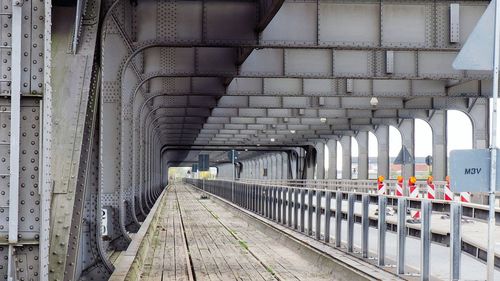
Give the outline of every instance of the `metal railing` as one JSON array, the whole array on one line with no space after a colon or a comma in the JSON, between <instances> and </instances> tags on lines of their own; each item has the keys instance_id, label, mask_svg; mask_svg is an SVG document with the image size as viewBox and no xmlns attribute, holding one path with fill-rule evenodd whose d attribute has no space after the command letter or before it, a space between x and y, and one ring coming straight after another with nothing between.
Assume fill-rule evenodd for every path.
<instances>
[{"instance_id":1,"label":"metal railing","mask_svg":"<svg viewBox=\"0 0 500 281\"><path fill-rule=\"evenodd\" d=\"M345 247L348 253L355 254L354 243L355 223L361 224L361 247L359 254L361 258L369 258L369 228L377 228L377 241L378 247L375 259L378 266L387 268L389 262L386 253L387 232L397 232L397 253L395 263L396 274L410 274L405 258L406 254L406 241L408 236L418 237L421 242L420 253L421 259L419 273L421 280L430 280L430 251L431 241L450 247L450 280L460 280L461 252L467 253L481 261L486 260L486 248L475 242L472 238L462 237L461 228L463 217L486 223L488 216L488 207L475 204L466 204L454 201L418 199L405 197L387 196L379 196L372 192L362 192L363 188L371 189L372 181L366 181L366 186L356 184L356 191L330 188L333 185L324 185L320 182L313 186L309 180L305 185L303 182L274 184L248 181L206 180L186 179L184 181L205 191L223 198L257 214L324 242L331 243L331 219L334 225L333 246L338 248ZM434 212L450 218L449 231L433 230L431 226L431 216ZM413 222L407 214L408 210L419 211L421 219ZM391 209L396 210L395 216L388 219L388 214L377 210L387 210ZM500 267L500 256L496 255L495 266ZM342 227L347 227L347 237L343 237ZM497 222L500 217L500 210L496 210ZM347 242L342 243L342 237Z\"/></svg>"},{"instance_id":2,"label":"metal railing","mask_svg":"<svg viewBox=\"0 0 500 281\"><path fill-rule=\"evenodd\" d=\"M377 193L377 180L348 180L344 179L324 180L319 180L281 179L275 179L271 180L267 179L238 179L238 181L244 183L270 185L280 186L303 187L318 189L352 192L371 193ZM435 198L439 200L444 200L446 181L434 181L435 189ZM486 205L488 205L488 193L471 193L471 203ZM388 195L396 195L397 180L385 180ZM423 180L418 180L416 183L422 198L426 198L427 188L427 183ZM496 200L496 206L500 208L500 200ZM409 195L407 189L404 189L405 195ZM457 198L461 195L458 194L454 194ZM220 180L232 180L230 179L217 179Z\"/></svg>"}]
</instances>

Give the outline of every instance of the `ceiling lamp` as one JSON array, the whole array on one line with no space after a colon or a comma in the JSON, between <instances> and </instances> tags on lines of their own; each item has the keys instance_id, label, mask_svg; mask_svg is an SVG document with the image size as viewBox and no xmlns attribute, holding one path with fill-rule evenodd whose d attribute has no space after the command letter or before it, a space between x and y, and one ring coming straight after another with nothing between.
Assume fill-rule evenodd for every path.
<instances>
[{"instance_id":1,"label":"ceiling lamp","mask_svg":"<svg viewBox=\"0 0 500 281\"><path fill-rule=\"evenodd\" d=\"M373 106L377 106L379 102L377 97L372 97L370 101L370 104Z\"/></svg>"},{"instance_id":2,"label":"ceiling lamp","mask_svg":"<svg viewBox=\"0 0 500 281\"><path fill-rule=\"evenodd\" d=\"M323 117L320 118L321 123L325 123L327 120L327 118Z\"/></svg>"},{"instance_id":3,"label":"ceiling lamp","mask_svg":"<svg viewBox=\"0 0 500 281\"><path fill-rule=\"evenodd\" d=\"M294 129L290 130L291 135L292 134L295 134L296 132L296 130L292 130Z\"/></svg>"},{"instance_id":4,"label":"ceiling lamp","mask_svg":"<svg viewBox=\"0 0 500 281\"><path fill-rule=\"evenodd\" d=\"M270 139L271 142L275 142L275 139L273 138Z\"/></svg>"}]
</instances>

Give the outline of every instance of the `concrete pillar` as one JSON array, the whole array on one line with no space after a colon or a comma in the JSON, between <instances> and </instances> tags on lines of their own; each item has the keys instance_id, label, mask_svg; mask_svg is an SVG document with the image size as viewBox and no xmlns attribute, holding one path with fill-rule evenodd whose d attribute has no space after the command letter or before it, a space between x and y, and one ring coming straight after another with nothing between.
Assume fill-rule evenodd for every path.
<instances>
[{"instance_id":1,"label":"concrete pillar","mask_svg":"<svg viewBox=\"0 0 500 281\"><path fill-rule=\"evenodd\" d=\"M342 147L342 179L351 179L352 175L352 167L351 146L351 136L344 136L340 139L340 143Z\"/></svg>"},{"instance_id":2,"label":"concrete pillar","mask_svg":"<svg viewBox=\"0 0 500 281\"><path fill-rule=\"evenodd\" d=\"M331 139L325 144L328 146L329 152L329 156L328 154L329 160L329 168L328 173L326 178L329 179L336 179L337 177L337 140L335 139Z\"/></svg>"},{"instance_id":3,"label":"concrete pillar","mask_svg":"<svg viewBox=\"0 0 500 281\"><path fill-rule=\"evenodd\" d=\"M325 148L325 143L321 142L317 142L315 146L316 150L316 176L315 178L319 180L324 179L325 179L325 163L324 158L325 160L325 154L324 156L325 151L324 146Z\"/></svg>"},{"instance_id":4,"label":"concrete pillar","mask_svg":"<svg viewBox=\"0 0 500 281\"><path fill-rule=\"evenodd\" d=\"M282 162L282 179L288 179L289 177L289 162L288 155L286 152L282 152L281 154Z\"/></svg>"},{"instance_id":5,"label":"concrete pillar","mask_svg":"<svg viewBox=\"0 0 500 281\"><path fill-rule=\"evenodd\" d=\"M445 110L436 110L431 117L428 122L432 129L433 137L433 159L432 172L434 179L440 181L445 180L447 173L447 130L446 132L447 124L447 116Z\"/></svg>"},{"instance_id":6,"label":"concrete pillar","mask_svg":"<svg viewBox=\"0 0 500 281\"><path fill-rule=\"evenodd\" d=\"M356 139L358 144L358 179L363 180L368 179L368 132L364 131L365 132L360 132L356 135Z\"/></svg>"},{"instance_id":7,"label":"concrete pillar","mask_svg":"<svg viewBox=\"0 0 500 281\"><path fill-rule=\"evenodd\" d=\"M282 157L281 153L278 153L275 155L276 159L276 179L282 179L282 170L283 170L282 166L283 164Z\"/></svg>"},{"instance_id":8,"label":"concrete pillar","mask_svg":"<svg viewBox=\"0 0 500 281\"><path fill-rule=\"evenodd\" d=\"M415 158L415 130L414 119L403 119L398 128L401 134L402 138L402 145L406 147L411 155ZM407 178L415 175L415 164L409 164L404 167L403 175Z\"/></svg>"},{"instance_id":9,"label":"concrete pillar","mask_svg":"<svg viewBox=\"0 0 500 281\"><path fill-rule=\"evenodd\" d=\"M389 178L389 140L389 125L379 125L374 133L377 138L378 145L378 149L377 170L378 176L381 175L387 178Z\"/></svg>"},{"instance_id":10,"label":"concrete pillar","mask_svg":"<svg viewBox=\"0 0 500 281\"><path fill-rule=\"evenodd\" d=\"M487 99L478 99L469 111L469 115L471 119L473 126L473 145L475 149L481 149L489 147L489 103Z\"/></svg>"}]
</instances>

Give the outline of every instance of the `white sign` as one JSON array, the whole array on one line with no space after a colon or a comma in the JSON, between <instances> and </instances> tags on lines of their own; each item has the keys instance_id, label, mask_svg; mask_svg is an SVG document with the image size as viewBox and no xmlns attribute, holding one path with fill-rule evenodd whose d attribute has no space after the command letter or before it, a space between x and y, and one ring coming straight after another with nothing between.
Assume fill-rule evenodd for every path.
<instances>
[{"instance_id":1,"label":"white sign","mask_svg":"<svg viewBox=\"0 0 500 281\"><path fill-rule=\"evenodd\" d=\"M450 152L450 178L451 190L456 193L461 192L489 192L490 179L491 153L489 149L472 149L470 150L454 150ZM500 183L499 178L497 174L497 183ZM496 160L498 164L500 159Z\"/></svg>"}]
</instances>

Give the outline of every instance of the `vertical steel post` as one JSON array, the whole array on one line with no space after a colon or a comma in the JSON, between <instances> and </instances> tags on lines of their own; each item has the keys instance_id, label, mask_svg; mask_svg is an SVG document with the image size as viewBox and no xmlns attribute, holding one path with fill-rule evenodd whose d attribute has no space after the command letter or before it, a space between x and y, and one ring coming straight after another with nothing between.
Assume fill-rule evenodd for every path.
<instances>
[{"instance_id":1,"label":"vertical steel post","mask_svg":"<svg viewBox=\"0 0 500 281\"><path fill-rule=\"evenodd\" d=\"M331 210L331 191L326 191L325 196L325 219L324 226L325 224L324 233L324 241L327 243L331 242L330 241L330 230Z\"/></svg>"},{"instance_id":2,"label":"vertical steel post","mask_svg":"<svg viewBox=\"0 0 500 281\"><path fill-rule=\"evenodd\" d=\"M298 219L299 221L298 214L299 206L298 201L299 189L295 188L293 190L294 201L293 199L294 217L293 228L296 230L298 230Z\"/></svg>"},{"instance_id":3,"label":"vertical steel post","mask_svg":"<svg viewBox=\"0 0 500 281\"><path fill-rule=\"evenodd\" d=\"M316 192L316 207L315 211L316 216L315 217L316 221L315 234L315 238L318 240L320 240L321 236L321 212L322 208L321 203L322 195L322 191L318 190Z\"/></svg>"},{"instance_id":4,"label":"vertical steel post","mask_svg":"<svg viewBox=\"0 0 500 281\"><path fill-rule=\"evenodd\" d=\"M341 244L341 238L342 218L342 194L340 191L336 191L336 198L335 219L335 246L340 248Z\"/></svg>"},{"instance_id":5,"label":"vertical steel post","mask_svg":"<svg viewBox=\"0 0 500 281\"><path fill-rule=\"evenodd\" d=\"M287 206L288 210L288 218L287 223L288 227L292 227L292 214L293 202L292 204L293 196L293 189L291 188L287 188L288 202Z\"/></svg>"},{"instance_id":6,"label":"vertical steel post","mask_svg":"<svg viewBox=\"0 0 500 281\"><path fill-rule=\"evenodd\" d=\"M378 265L380 266L384 266L385 264L385 253L386 231L386 213L387 197L383 196L379 196L378 199Z\"/></svg>"},{"instance_id":7,"label":"vertical steel post","mask_svg":"<svg viewBox=\"0 0 500 281\"><path fill-rule=\"evenodd\" d=\"M349 192L348 197L348 215L347 219L348 225L347 246L348 253L349 252L353 252L354 228L354 208L355 194Z\"/></svg>"},{"instance_id":8,"label":"vertical steel post","mask_svg":"<svg viewBox=\"0 0 500 281\"><path fill-rule=\"evenodd\" d=\"M398 199L398 206L397 229L398 240L397 249L397 274L405 274L405 253L406 231L406 200L403 196Z\"/></svg>"},{"instance_id":9,"label":"vertical steel post","mask_svg":"<svg viewBox=\"0 0 500 281\"><path fill-rule=\"evenodd\" d=\"M308 224L307 231L307 235L310 236L312 235L313 221L313 190L309 189L308 188L308 193L307 212L307 216Z\"/></svg>"},{"instance_id":10,"label":"vertical steel post","mask_svg":"<svg viewBox=\"0 0 500 281\"><path fill-rule=\"evenodd\" d=\"M286 202L286 195L289 191L289 189L285 187L284 186L283 191L281 196L282 202L283 202L281 208L282 222L285 226L287 222L286 213L287 203L289 202Z\"/></svg>"},{"instance_id":11,"label":"vertical steel post","mask_svg":"<svg viewBox=\"0 0 500 281\"><path fill-rule=\"evenodd\" d=\"M305 231L305 221L304 223L305 217L305 189L301 189L300 194L300 230L303 234Z\"/></svg>"},{"instance_id":12,"label":"vertical steel post","mask_svg":"<svg viewBox=\"0 0 500 281\"><path fill-rule=\"evenodd\" d=\"M493 67L493 91L491 125L491 143L490 147L491 151L491 166L490 179L489 202L488 236L487 267L487 280L494 280L495 238L495 198L497 170L497 132L498 116L497 107L498 101L500 61L500 4L497 0L495 4L494 51L493 58L494 58Z\"/></svg>"},{"instance_id":13,"label":"vertical steel post","mask_svg":"<svg viewBox=\"0 0 500 281\"><path fill-rule=\"evenodd\" d=\"M461 270L461 226L462 208L460 203L456 202L452 202L450 206L450 280L460 280Z\"/></svg>"},{"instance_id":14,"label":"vertical steel post","mask_svg":"<svg viewBox=\"0 0 500 281\"><path fill-rule=\"evenodd\" d=\"M24 1L13 0L12 7L12 37L11 42L12 46L11 53L11 95L10 146L10 164L9 193L9 213L8 239L9 245L8 268L7 276L8 280L16 280L15 255L15 245L18 241L19 191L19 180L20 174L19 172L20 158L19 152L20 148L20 135L21 95L22 41L22 28L23 24L22 13L22 5Z\"/></svg>"},{"instance_id":15,"label":"vertical steel post","mask_svg":"<svg viewBox=\"0 0 500 281\"><path fill-rule=\"evenodd\" d=\"M363 194L362 199L362 257L364 258L368 258L369 256L369 208L370 198L368 194Z\"/></svg>"},{"instance_id":16,"label":"vertical steel post","mask_svg":"<svg viewBox=\"0 0 500 281\"><path fill-rule=\"evenodd\" d=\"M280 187L278 190L277 201L278 199L278 208L277 213L278 211L277 218L277 222L280 223L282 222L282 218L281 214L282 208L282 203L281 196L283 188Z\"/></svg>"},{"instance_id":17,"label":"vertical steel post","mask_svg":"<svg viewBox=\"0 0 500 281\"><path fill-rule=\"evenodd\" d=\"M432 203L426 199L421 202L421 217L422 215L421 222L422 220L421 227L421 280L426 281L430 280L430 250L431 242L430 223L431 223L430 219L432 208Z\"/></svg>"}]
</instances>

